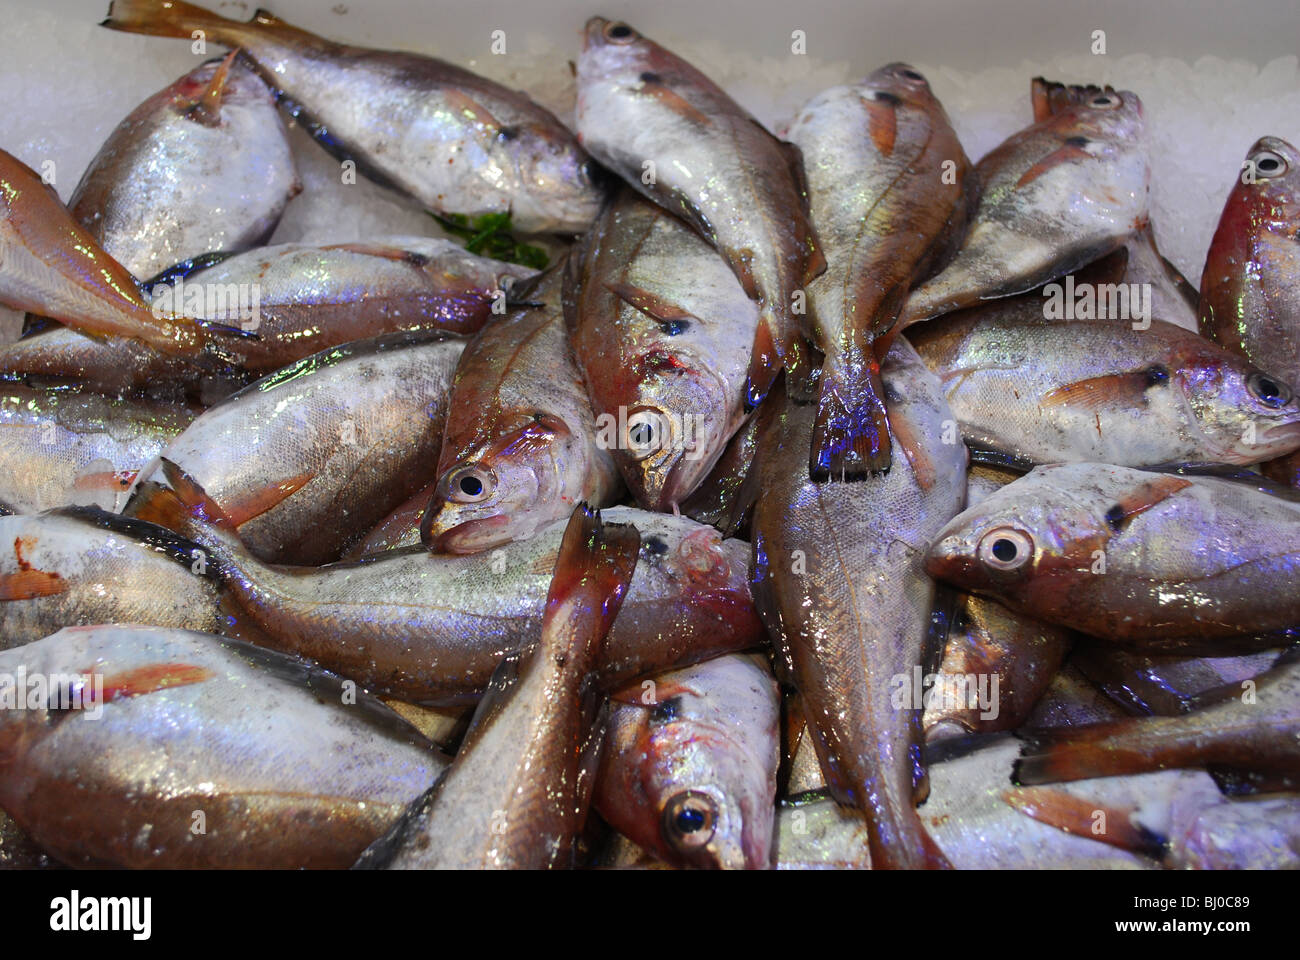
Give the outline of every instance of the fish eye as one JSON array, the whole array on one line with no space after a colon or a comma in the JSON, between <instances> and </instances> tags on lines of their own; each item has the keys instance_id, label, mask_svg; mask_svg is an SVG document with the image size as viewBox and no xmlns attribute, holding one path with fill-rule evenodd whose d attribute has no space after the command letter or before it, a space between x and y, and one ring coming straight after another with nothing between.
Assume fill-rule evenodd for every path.
<instances>
[{"instance_id":1,"label":"fish eye","mask_svg":"<svg viewBox=\"0 0 1300 960\"><path fill-rule=\"evenodd\" d=\"M901 76L907 79L915 81L923 81L925 80L924 76L914 69L908 68L903 68L898 72Z\"/></svg>"},{"instance_id":2,"label":"fish eye","mask_svg":"<svg viewBox=\"0 0 1300 960\"><path fill-rule=\"evenodd\" d=\"M983 564L996 570L1007 571L1018 569L1029 560L1033 552L1033 543L1029 536L1022 531L1008 526L995 529L984 535L978 546L978 557Z\"/></svg>"},{"instance_id":3,"label":"fish eye","mask_svg":"<svg viewBox=\"0 0 1300 960\"><path fill-rule=\"evenodd\" d=\"M1292 391L1286 385L1266 375L1259 373L1253 373L1247 379L1247 389L1256 399L1269 408L1276 409L1283 407L1291 400Z\"/></svg>"},{"instance_id":4,"label":"fish eye","mask_svg":"<svg viewBox=\"0 0 1300 960\"><path fill-rule=\"evenodd\" d=\"M627 24L623 22L612 22L605 27L604 32L604 36L612 42L624 44L631 43L636 37L636 32Z\"/></svg>"},{"instance_id":5,"label":"fish eye","mask_svg":"<svg viewBox=\"0 0 1300 960\"><path fill-rule=\"evenodd\" d=\"M1253 162L1255 173L1259 176L1266 178L1271 178L1279 176L1287 172L1288 165L1285 159L1275 152L1267 150L1261 150L1251 156L1250 160Z\"/></svg>"},{"instance_id":6,"label":"fish eye","mask_svg":"<svg viewBox=\"0 0 1300 960\"><path fill-rule=\"evenodd\" d=\"M669 843L677 849L686 852L697 850L707 845L714 835L717 819L717 809L714 800L706 794L694 791L685 791L670 798L663 811L663 831Z\"/></svg>"},{"instance_id":7,"label":"fish eye","mask_svg":"<svg viewBox=\"0 0 1300 960\"><path fill-rule=\"evenodd\" d=\"M626 448L638 459L644 459L663 447L669 433L669 429L664 415L656 410L644 409L632 413L627 417L626 440Z\"/></svg>"},{"instance_id":8,"label":"fish eye","mask_svg":"<svg viewBox=\"0 0 1300 960\"><path fill-rule=\"evenodd\" d=\"M1099 109L1112 109L1121 105L1122 101L1118 94L1112 93L1103 93L1093 97L1089 102L1089 106Z\"/></svg>"},{"instance_id":9,"label":"fish eye","mask_svg":"<svg viewBox=\"0 0 1300 960\"><path fill-rule=\"evenodd\" d=\"M456 468L449 472L445 481L446 494L449 499L462 503L476 503L488 498L495 488L495 479L489 471L470 465Z\"/></svg>"}]
</instances>

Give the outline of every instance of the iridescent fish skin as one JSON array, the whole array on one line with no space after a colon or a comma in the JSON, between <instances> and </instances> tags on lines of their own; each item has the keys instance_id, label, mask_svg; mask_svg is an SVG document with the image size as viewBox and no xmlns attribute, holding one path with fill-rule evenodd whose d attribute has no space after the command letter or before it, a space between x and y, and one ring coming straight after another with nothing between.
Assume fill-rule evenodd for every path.
<instances>
[{"instance_id":1,"label":"iridescent fish skin","mask_svg":"<svg viewBox=\"0 0 1300 960\"><path fill-rule=\"evenodd\" d=\"M777 647L777 662L791 671L833 796L865 818L872 856L881 867L947 867L947 862L926 833L914 808L925 792L921 763L920 690L905 692L925 658L935 585L922 569L925 552L934 535L960 509L965 497L967 454L961 442L943 443L944 422L951 419L938 382L902 340L886 359L885 379L893 438L901 451L889 473L853 484L815 484L808 479L807 452L816 407L794 403L771 413L772 424L760 441L758 498L753 517L755 599Z\"/></svg>"},{"instance_id":2,"label":"iridescent fish skin","mask_svg":"<svg viewBox=\"0 0 1300 960\"><path fill-rule=\"evenodd\" d=\"M1233 642L1288 629L1300 622L1300 595L1293 589L1300 558L1300 503L1238 480L1147 472L1104 464L1079 463L1038 467L951 521L935 538L925 565L930 573L961 588L995 598L1012 609L1119 645L1174 652L1194 640L1213 643L1221 656L1234 652Z\"/></svg>"},{"instance_id":3,"label":"iridescent fish skin","mask_svg":"<svg viewBox=\"0 0 1300 960\"><path fill-rule=\"evenodd\" d=\"M41 639L64 627L105 623L137 623L219 633L227 623L220 609L220 588L216 570L195 562L203 554L199 546L157 526L110 514L93 507L75 507L40 514L0 517L0 543L8 547L0 556L0 648L15 647Z\"/></svg>"},{"instance_id":4,"label":"iridescent fish skin","mask_svg":"<svg viewBox=\"0 0 1300 960\"><path fill-rule=\"evenodd\" d=\"M1034 463L1093 461L1138 467L1173 462L1213 462L1246 465L1300 449L1300 398L1283 381L1194 333L1154 318L1144 329L1122 321L1049 319L1031 311L972 309L909 330L910 339L933 372L944 382L946 397L968 443Z\"/></svg>"},{"instance_id":5,"label":"iridescent fish skin","mask_svg":"<svg viewBox=\"0 0 1300 960\"><path fill-rule=\"evenodd\" d=\"M255 559L223 526L204 523L196 514L219 518L220 510L172 469L167 480L180 489L188 508L179 512L171 491L158 492L140 513L204 544L225 574L226 587L252 624L265 633L271 646L312 660L381 694L431 705L471 704L480 696L498 662L536 632L565 522L550 525L532 538L473 555L431 554L421 548L383 553L363 561L310 568L266 565ZM619 507L602 511L606 521L633 523L642 534L642 558L626 602L598 663L597 680L604 687L756 645L763 634L746 582L748 545L684 518Z\"/></svg>"},{"instance_id":6,"label":"iridescent fish skin","mask_svg":"<svg viewBox=\"0 0 1300 960\"><path fill-rule=\"evenodd\" d=\"M193 30L201 30L211 42L238 49L269 84L284 107L332 153L355 162L369 176L416 199L431 211L475 216L509 212L514 227L524 232L578 233L586 228L599 209L602 192L592 181L588 159L573 136L552 114L522 94L450 63L413 53L377 50L330 42L259 10L250 22L233 21L181 0L114 0L104 25L116 30L190 39Z\"/></svg>"},{"instance_id":7,"label":"iridescent fish skin","mask_svg":"<svg viewBox=\"0 0 1300 960\"><path fill-rule=\"evenodd\" d=\"M473 553L532 536L537 530L569 515L575 503L584 502L598 509L616 501L623 488L611 452L600 445L589 396L569 347L561 301L561 279L557 269L526 297L541 306L525 306L492 321L469 343L457 364L441 451L436 466L436 484L424 510L421 529L424 543L438 552Z\"/></svg>"},{"instance_id":8,"label":"iridescent fish skin","mask_svg":"<svg viewBox=\"0 0 1300 960\"><path fill-rule=\"evenodd\" d=\"M823 91L802 106L787 136L803 152L812 220L828 263L826 271L806 287L817 345L825 357L821 372L820 410L810 465L813 478L858 479L868 471L888 469L890 453L878 364L910 287L944 261L963 233L975 183L970 164L941 104L933 95L925 78L908 64L893 63L878 69L860 82Z\"/></svg>"},{"instance_id":9,"label":"iridescent fish skin","mask_svg":"<svg viewBox=\"0 0 1300 960\"><path fill-rule=\"evenodd\" d=\"M351 540L360 537L394 507L430 481L445 422L453 372L465 343L462 339L435 331L395 334L335 347L314 355L254 383L207 410L159 453L197 481L228 517L251 552L263 560L314 565L336 559Z\"/></svg>"},{"instance_id":10,"label":"iridescent fish skin","mask_svg":"<svg viewBox=\"0 0 1300 960\"><path fill-rule=\"evenodd\" d=\"M104 251L87 230L77 223L63 206L54 190L43 182L38 174L13 156L0 149L0 302L16 309L47 316L94 335L133 338L165 353L194 358L203 356L209 344L209 332L190 319L158 312L145 300L130 272Z\"/></svg>"},{"instance_id":11,"label":"iridescent fish skin","mask_svg":"<svg viewBox=\"0 0 1300 960\"><path fill-rule=\"evenodd\" d=\"M723 255L760 312L750 360L747 400L752 407L760 401L783 365L799 365L799 318L794 311L795 292L824 267L808 215L798 148L780 141L699 70L626 24L594 17L587 22L577 67L578 93L576 120L580 141L598 159L646 197L688 222Z\"/></svg>"},{"instance_id":12,"label":"iridescent fish skin","mask_svg":"<svg viewBox=\"0 0 1300 960\"><path fill-rule=\"evenodd\" d=\"M344 701L345 686L321 670L265 650L202 633L133 625L68 628L37 642L0 653L0 670L52 677L82 675L80 709L63 706L47 694L36 708L0 711L0 804L37 843L67 865L130 868L315 868L347 866L432 783L447 764L444 756L367 693L352 690L354 701Z\"/></svg>"},{"instance_id":13,"label":"iridescent fish skin","mask_svg":"<svg viewBox=\"0 0 1300 960\"><path fill-rule=\"evenodd\" d=\"M910 293L900 322L908 324L974 305L980 300L1022 293L1091 262L1114 250L1147 222L1150 163L1141 102L1133 92L1045 83L1039 78L1034 86L1052 88L1052 102L1035 124L1015 134L978 162L976 172L980 186L980 201L964 241L948 267Z\"/></svg>"},{"instance_id":14,"label":"iridescent fish skin","mask_svg":"<svg viewBox=\"0 0 1300 960\"><path fill-rule=\"evenodd\" d=\"M6 383L0 390L0 502L17 512L30 513L76 504L96 505L115 513L121 511L135 477L194 419L195 411L186 405L108 398L88 393L37 390Z\"/></svg>"},{"instance_id":15,"label":"iridescent fish skin","mask_svg":"<svg viewBox=\"0 0 1300 960\"><path fill-rule=\"evenodd\" d=\"M246 249L268 239L288 201L301 190L285 129L267 85L232 55L202 65L143 102L122 121L95 155L68 203L70 213L105 250L137 277L148 278L175 264L210 252Z\"/></svg>"},{"instance_id":16,"label":"iridescent fish skin","mask_svg":"<svg viewBox=\"0 0 1300 960\"><path fill-rule=\"evenodd\" d=\"M641 543L635 526L606 523L581 504L566 526L547 597L540 632L498 667L453 763L417 811L362 859L363 865L387 843L395 848L388 869L554 869L574 866L576 849L591 799L594 755L604 734L598 698L592 695L590 680L607 633L628 593Z\"/></svg>"},{"instance_id":17,"label":"iridescent fish skin","mask_svg":"<svg viewBox=\"0 0 1300 960\"><path fill-rule=\"evenodd\" d=\"M597 427L640 505L649 510L673 510L699 486L745 419L744 388L759 312L723 259L682 222L627 188L602 214L585 239L581 277L568 279L570 338L598 419Z\"/></svg>"},{"instance_id":18,"label":"iridescent fish skin","mask_svg":"<svg viewBox=\"0 0 1300 960\"><path fill-rule=\"evenodd\" d=\"M607 738L593 804L607 822L642 847L673 865L720 869L767 869L770 859L780 735L780 695L766 662L752 655L733 654L635 683L612 694Z\"/></svg>"}]
</instances>

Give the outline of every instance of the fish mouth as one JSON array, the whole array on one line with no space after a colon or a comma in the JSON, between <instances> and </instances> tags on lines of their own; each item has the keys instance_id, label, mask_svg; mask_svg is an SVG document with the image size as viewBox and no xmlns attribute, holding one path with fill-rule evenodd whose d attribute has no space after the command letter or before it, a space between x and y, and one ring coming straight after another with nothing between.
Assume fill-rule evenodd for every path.
<instances>
[{"instance_id":1,"label":"fish mouth","mask_svg":"<svg viewBox=\"0 0 1300 960\"><path fill-rule=\"evenodd\" d=\"M1263 432L1260 438L1266 444L1290 445L1296 448L1300 448L1300 420L1271 427Z\"/></svg>"},{"instance_id":2,"label":"fish mouth","mask_svg":"<svg viewBox=\"0 0 1300 960\"><path fill-rule=\"evenodd\" d=\"M427 545L432 552L465 555L479 553L511 542L512 538L509 530L510 520L502 514L463 522L433 535Z\"/></svg>"},{"instance_id":3,"label":"fish mouth","mask_svg":"<svg viewBox=\"0 0 1300 960\"><path fill-rule=\"evenodd\" d=\"M593 45L597 45L605 27L611 21L599 16L593 16L584 24L582 52L589 50Z\"/></svg>"}]
</instances>

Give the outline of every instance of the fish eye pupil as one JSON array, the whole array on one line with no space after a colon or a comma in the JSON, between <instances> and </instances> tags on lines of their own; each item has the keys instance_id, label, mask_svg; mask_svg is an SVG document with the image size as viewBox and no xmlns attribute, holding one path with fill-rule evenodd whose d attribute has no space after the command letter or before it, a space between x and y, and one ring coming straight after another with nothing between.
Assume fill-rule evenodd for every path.
<instances>
[{"instance_id":1,"label":"fish eye pupil","mask_svg":"<svg viewBox=\"0 0 1300 960\"><path fill-rule=\"evenodd\" d=\"M622 23L618 23L611 26L608 31L608 35L612 38L617 39L623 39L631 36L632 32L631 28L627 25Z\"/></svg>"},{"instance_id":2,"label":"fish eye pupil","mask_svg":"<svg viewBox=\"0 0 1300 960\"><path fill-rule=\"evenodd\" d=\"M1277 159L1270 156L1259 159L1256 165L1258 170L1265 172L1273 172L1278 169L1279 163Z\"/></svg>"},{"instance_id":3,"label":"fish eye pupil","mask_svg":"<svg viewBox=\"0 0 1300 960\"><path fill-rule=\"evenodd\" d=\"M652 442L654 433L653 426L648 423L641 423L636 425L632 428L630 437L634 446L640 447L647 446Z\"/></svg>"},{"instance_id":4,"label":"fish eye pupil","mask_svg":"<svg viewBox=\"0 0 1300 960\"><path fill-rule=\"evenodd\" d=\"M472 475L468 475L461 478L459 482L460 491L469 496L477 496L481 494L483 490L483 485L480 479Z\"/></svg>"},{"instance_id":5,"label":"fish eye pupil","mask_svg":"<svg viewBox=\"0 0 1300 960\"><path fill-rule=\"evenodd\" d=\"M688 807L678 812L675 819L676 828L683 834L690 834L696 832L704 827L706 821L706 817L703 811Z\"/></svg>"},{"instance_id":6,"label":"fish eye pupil","mask_svg":"<svg viewBox=\"0 0 1300 960\"><path fill-rule=\"evenodd\" d=\"M906 78L918 81L924 79L921 74L916 71L908 69L902 70L902 75Z\"/></svg>"},{"instance_id":7,"label":"fish eye pupil","mask_svg":"<svg viewBox=\"0 0 1300 960\"><path fill-rule=\"evenodd\" d=\"M1018 551L1017 545L1012 540L1005 538L999 538L994 542L991 552L996 559L1004 563L1012 561L1016 558Z\"/></svg>"}]
</instances>

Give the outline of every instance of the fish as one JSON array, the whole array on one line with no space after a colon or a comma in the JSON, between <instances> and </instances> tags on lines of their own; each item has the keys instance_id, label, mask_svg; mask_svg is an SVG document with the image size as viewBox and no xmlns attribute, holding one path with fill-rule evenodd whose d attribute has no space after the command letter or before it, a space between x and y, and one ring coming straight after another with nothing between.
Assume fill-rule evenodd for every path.
<instances>
[{"instance_id":1,"label":"fish","mask_svg":"<svg viewBox=\"0 0 1300 960\"><path fill-rule=\"evenodd\" d=\"M927 320L988 299L1022 293L1088 264L1118 248L1148 221L1150 167L1149 146L1141 102L1135 93L1091 86L1065 86L1035 78L1034 89L1049 99L1035 123L1010 137L976 164L975 173L980 187L979 202L961 246L945 269L912 290L901 312L900 326Z\"/></svg>"},{"instance_id":2,"label":"fish","mask_svg":"<svg viewBox=\"0 0 1300 960\"><path fill-rule=\"evenodd\" d=\"M207 634L158 626L104 625L66 628L37 642L0 652L0 669L27 697L26 708L0 710L0 807L59 863L80 867L272 869L337 868L349 865L446 769L448 759L381 703L324 672L270 651Z\"/></svg>"},{"instance_id":3,"label":"fish","mask_svg":"<svg viewBox=\"0 0 1300 960\"><path fill-rule=\"evenodd\" d=\"M289 144L288 133L265 83L232 54L203 64L145 100L117 126L92 159L68 202L69 212L93 239L136 277L150 277L175 264L211 252L241 250L264 243L273 232L287 203L302 190Z\"/></svg>"},{"instance_id":4,"label":"fish","mask_svg":"<svg viewBox=\"0 0 1300 960\"><path fill-rule=\"evenodd\" d=\"M86 229L74 220L55 192L35 171L7 152L0 150L0 304L56 319L83 332L102 337L123 337L138 340L161 352L194 358L206 358L218 353L224 337L243 334L229 327L208 327L181 315L158 311L144 299L132 274L102 249Z\"/></svg>"},{"instance_id":5,"label":"fish","mask_svg":"<svg viewBox=\"0 0 1300 960\"><path fill-rule=\"evenodd\" d=\"M958 516L937 533L924 564L931 575L965 590L992 597L1017 612L1079 631L1121 647L1156 652L1186 652L1220 657L1250 651L1257 638L1284 633L1300 622L1300 595L1292 588L1300 545L1300 503L1250 483L1218 477L1149 472L1093 462L1040 466Z\"/></svg>"},{"instance_id":6,"label":"fish","mask_svg":"<svg viewBox=\"0 0 1300 960\"><path fill-rule=\"evenodd\" d=\"M1071 662L1111 697L1134 715L1175 715L1190 710L1198 695L1227 684L1250 680L1269 669L1278 658L1279 652L1275 650L1230 657L1207 658L1144 654L1093 644L1085 644L1074 652Z\"/></svg>"},{"instance_id":7,"label":"fish","mask_svg":"<svg viewBox=\"0 0 1300 960\"><path fill-rule=\"evenodd\" d=\"M434 707L476 703L498 662L532 635L541 619L549 580L566 522L554 523L531 538L473 555L430 554L421 547L385 552L357 562L313 567L272 566L256 560L230 531L230 523L206 494L176 467L163 462L170 488L148 487L136 514L194 539L207 549L245 621L262 631L277 650L310 659L380 695ZM631 589L597 666L596 681L605 689L641 676L760 645L763 634L746 581L749 546L687 519L616 506L602 513L608 523L633 523L642 535L642 556Z\"/></svg>"},{"instance_id":8,"label":"fish","mask_svg":"<svg viewBox=\"0 0 1300 960\"><path fill-rule=\"evenodd\" d=\"M767 869L770 860L780 736L780 695L766 662L755 655L731 654L639 681L611 693L607 738L595 784L594 807L605 821L646 850L674 866L720 869Z\"/></svg>"},{"instance_id":9,"label":"fish","mask_svg":"<svg viewBox=\"0 0 1300 960\"><path fill-rule=\"evenodd\" d=\"M187 404L111 398L83 392L33 389L14 384L0 384L0 499L12 512L33 513L69 505L95 505L115 513L122 510L138 473L192 422L197 411Z\"/></svg>"},{"instance_id":10,"label":"fish","mask_svg":"<svg viewBox=\"0 0 1300 960\"><path fill-rule=\"evenodd\" d=\"M1110 320L1064 319L1006 311L995 316L973 309L922 324L909 331L913 345L944 384L946 398L967 443L1031 463L1090 461L1137 467L1184 461L1206 461L1244 465L1293 452L1300 444L1300 398L1280 379L1196 334L1154 318L1147 326Z\"/></svg>"},{"instance_id":11,"label":"fish","mask_svg":"<svg viewBox=\"0 0 1300 960\"><path fill-rule=\"evenodd\" d=\"M802 329L806 324L795 311L796 294L826 266L808 214L802 162L797 147L777 139L708 77L681 58L624 23L593 16L585 25L583 47L577 63L576 126L580 142L594 157L646 197L690 224L722 254L759 310L745 389L745 404L752 409L762 401L782 367L799 368L803 363Z\"/></svg>"},{"instance_id":12,"label":"fish","mask_svg":"<svg viewBox=\"0 0 1300 960\"><path fill-rule=\"evenodd\" d=\"M38 514L0 517L0 543L6 546L0 557L0 650L40 640L64 627L105 623L136 623L214 633L223 631L228 621L221 608L221 586L216 570L199 561L204 552L198 545L160 527L107 512L96 507L69 507Z\"/></svg>"},{"instance_id":13,"label":"fish","mask_svg":"<svg viewBox=\"0 0 1300 960\"><path fill-rule=\"evenodd\" d=\"M420 805L393 832L368 850L361 863L380 859L385 846L393 850L388 869L551 869L572 866L592 794L591 747L603 734L597 697L589 684L601 648L627 595L640 552L640 534L635 526L603 522L599 515L580 503L567 523L548 591L540 633L498 667L454 761Z\"/></svg>"},{"instance_id":14,"label":"fish","mask_svg":"<svg viewBox=\"0 0 1300 960\"><path fill-rule=\"evenodd\" d=\"M623 486L610 451L598 442L595 419L582 377L569 349L561 300L561 273L553 270L528 297L541 306L523 307L488 323L467 346L456 367L433 492L427 497L420 527L422 541L432 550L462 554L487 550L535 534L538 529L569 516L575 503L585 502L595 509L611 505L619 498Z\"/></svg>"},{"instance_id":15,"label":"fish","mask_svg":"<svg viewBox=\"0 0 1300 960\"><path fill-rule=\"evenodd\" d=\"M1204 768L1294 777L1300 769L1300 655L1293 649L1279 659L1273 668L1249 681L1231 684L1202 693L1189 712L1174 716L1137 717L1062 731L1028 731L1013 776L1017 783L1031 785L1168 769Z\"/></svg>"},{"instance_id":16,"label":"fish","mask_svg":"<svg viewBox=\"0 0 1300 960\"><path fill-rule=\"evenodd\" d=\"M1300 268L1300 151L1284 139L1268 136L1259 139L1250 150L1228 198L1211 242L1201 280L1199 310L1201 332L1252 362L1269 364L1289 391L1300 387L1300 295L1295 291ZM1281 482L1300 488L1300 456L1292 455L1265 465L1263 472Z\"/></svg>"},{"instance_id":17,"label":"fish","mask_svg":"<svg viewBox=\"0 0 1300 960\"><path fill-rule=\"evenodd\" d=\"M937 381L901 339L886 358L883 375L893 440L904 453L888 473L854 484L813 483L807 475L807 452L817 407L792 401L772 417L760 439L756 486L762 493L753 509L753 580L756 603L773 640L777 662L799 692L826 779L836 801L865 818L865 834L872 858L880 868L941 868L950 865L923 827L914 807L926 791L921 761L920 690L906 691L937 655L926 650L935 587L921 566L932 537L960 510L965 498L967 453L958 439L942 442L943 422L951 418Z\"/></svg>"},{"instance_id":18,"label":"fish","mask_svg":"<svg viewBox=\"0 0 1300 960\"><path fill-rule=\"evenodd\" d=\"M700 485L746 418L744 390L760 312L717 252L679 220L626 187L603 213L583 242L582 261L567 277L567 321L575 358L583 374L597 419L598 442L610 450L630 490L644 509L674 511Z\"/></svg>"},{"instance_id":19,"label":"fish","mask_svg":"<svg viewBox=\"0 0 1300 960\"><path fill-rule=\"evenodd\" d=\"M509 213L513 227L525 233L580 234L599 211L603 192L589 158L559 119L524 95L448 62L414 53L378 50L332 42L291 25L262 9L248 22L235 21L181 0L113 0L103 25L114 30L190 40L196 29L212 42L236 50L269 85L283 109L336 158L354 161L358 172L411 197L436 214L479 215Z\"/></svg>"},{"instance_id":20,"label":"fish","mask_svg":"<svg viewBox=\"0 0 1300 960\"><path fill-rule=\"evenodd\" d=\"M441 445L454 371L464 346L463 339L437 331L392 334L330 348L266 376L205 411L158 453L201 484L254 556L266 561L316 565L337 559L349 542L364 535L394 507L432 480L434 460ZM136 482L163 481L156 469L145 469Z\"/></svg>"},{"instance_id":21,"label":"fish","mask_svg":"<svg viewBox=\"0 0 1300 960\"><path fill-rule=\"evenodd\" d=\"M891 455L879 367L904 301L915 282L940 267L961 239L974 198L976 177L945 112L923 75L906 63L890 63L857 83L833 87L815 96L799 110L787 136L803 153L813 225L825 251L828 270L806 287L817 345L824 357L821 369L819 407L809 470L812 479L853 480L890 467Z\"/></svg>"}]
</instances>

